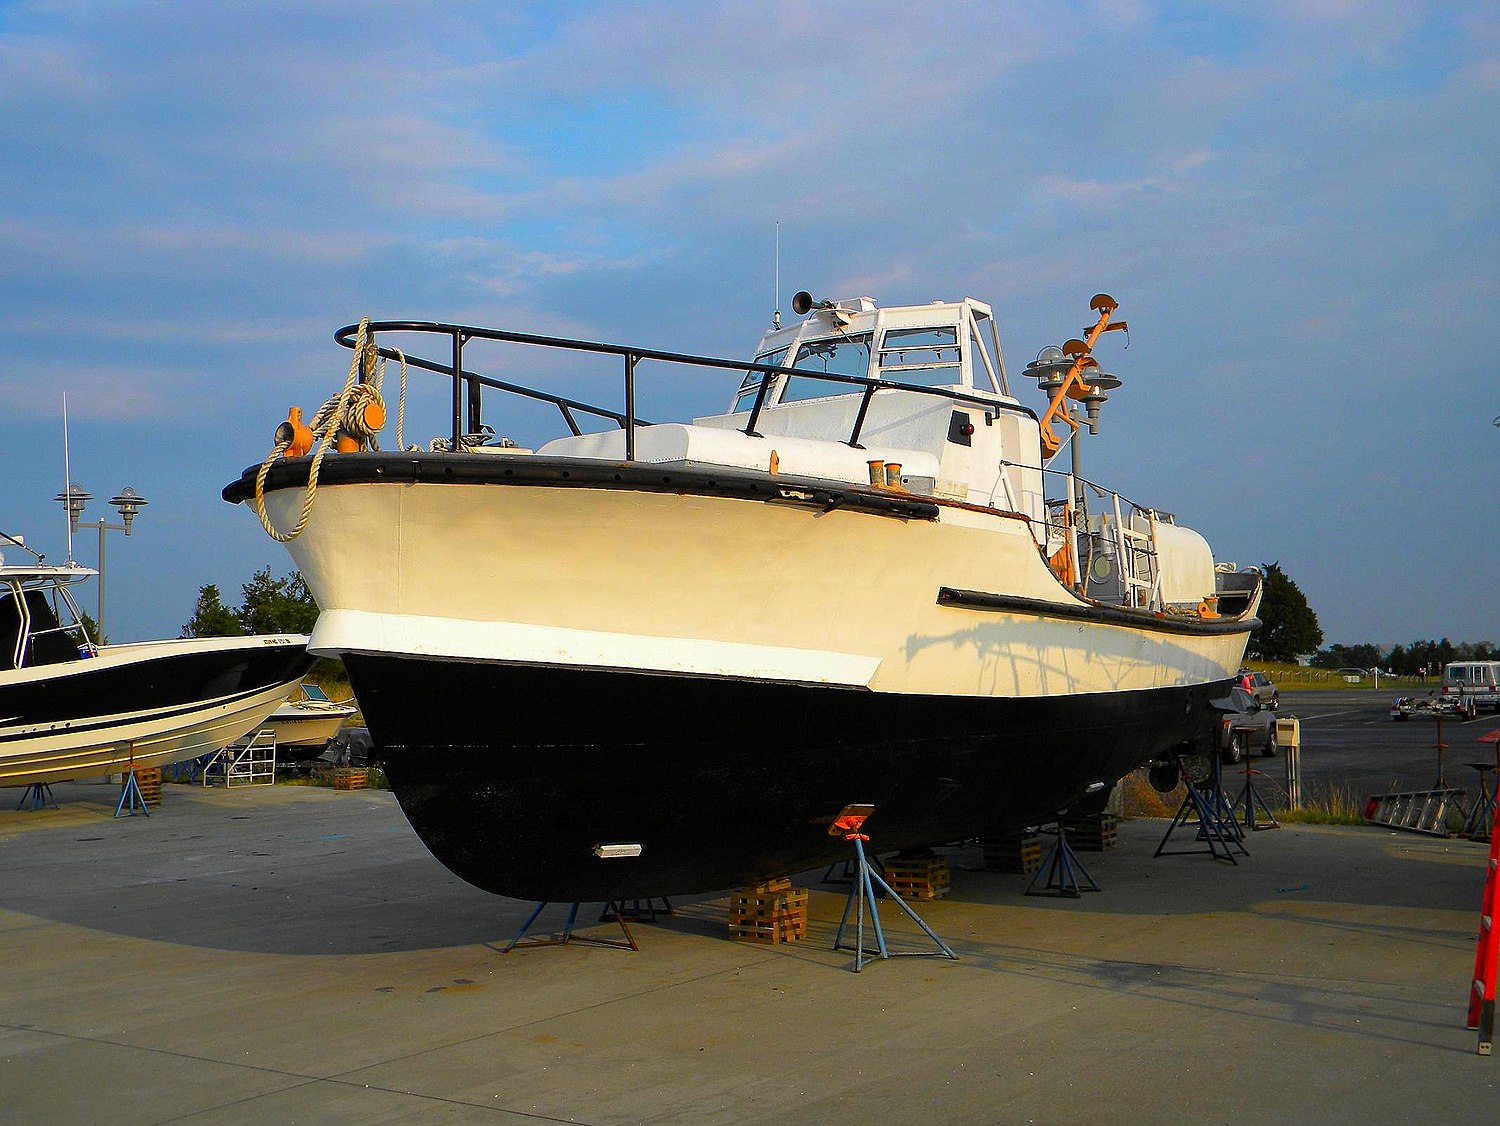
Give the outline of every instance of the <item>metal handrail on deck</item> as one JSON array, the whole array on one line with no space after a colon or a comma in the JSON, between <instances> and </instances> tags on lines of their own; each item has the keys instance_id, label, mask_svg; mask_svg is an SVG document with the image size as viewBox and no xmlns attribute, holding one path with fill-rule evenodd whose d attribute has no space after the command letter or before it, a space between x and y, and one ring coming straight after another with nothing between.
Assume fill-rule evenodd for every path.
<instances>
[{"instance_id":1,"label":"metal handrail on deck","mask_svg":"<svg viewBox=\"0 0 1500 1126\"><path fill-rule=\"evenodd\" d=\"M452 450L459 451L464 435L479 433L482 425L482 391L484 387L555 405L574 436L582 433L572 413L576 411L612 421L625 432L626 460L635 460L635 427L652 424L636 416L636 366L643 359L738 373L761 372L768 375L787 374L864 388L861 403L846 444L857 450L871 401L878 390L906 391L980 407L988 411L1020 413L1035 420L1036 413L1022 405L934 387L751 362L438 322L416 321L370 321L367 326L368 339L373 343L377 333L402 332L428 333L449 337L451 359L447 363L410 355L375 343L376 352L383 358L449 376L452 381L451 416ZM463 347L473 339L618 356L624 364L624 413L482 375L463 368ZM763 377L743 433L759 438L756 428L773 381ZM360 326L348 325L336 331L333 338L340 346L355 348Z\"/></svg>"}]
</instances>

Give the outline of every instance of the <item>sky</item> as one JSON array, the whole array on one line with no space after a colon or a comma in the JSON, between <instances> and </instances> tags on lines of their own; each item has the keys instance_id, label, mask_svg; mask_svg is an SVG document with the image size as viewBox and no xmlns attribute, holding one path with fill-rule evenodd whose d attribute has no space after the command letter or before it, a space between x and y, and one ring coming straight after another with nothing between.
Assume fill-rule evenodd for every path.
<instances>
[{"instance_id":1,"label":"sky","mask_svg":"<svg viewBox=\"0 0 1500 1126\"><path fill-rule=\"evenodd\" d=\"M106 630L114 642L177 635L209 582L232 602L257 568L290 571L290 557L219 490L264 456L289 405L312 410L341 385L349 360L331 333L357 319L430 319L713 355L745 357L794 290L898 304L975 297L994 305L1017 394L1035 409L1045 400L1017 377L1039 348L1080 333L1094 292L1112 293L1131 332L1104 337L1096 354L1123 382L1084 449L1086 474L1201 531L1222 561L1280 564L1317 613L1327 643L1500 640L1494 572L1500 543L1500 366L1486 326L1500 302L1500 9L1489 3L1357 0L943 4L479 2L147 3L124 0L0 0L0 525L58 561L66 557L62 401L66 393L72 478L95 496L83 520L116 516L105 502L127 484L149 500L130 537L108 532ZM724 410L734 390L722 377L643 374L644 414L669 421ZM617 406L619 382L595 370L528 370L510 358L500 375ZM445 432L439 377L412 375L407 438ZM524 445L558 433L520 413L495 420ZM98 532L83 530L73 555L93 566Z\"/></svg>"}]
</instances>

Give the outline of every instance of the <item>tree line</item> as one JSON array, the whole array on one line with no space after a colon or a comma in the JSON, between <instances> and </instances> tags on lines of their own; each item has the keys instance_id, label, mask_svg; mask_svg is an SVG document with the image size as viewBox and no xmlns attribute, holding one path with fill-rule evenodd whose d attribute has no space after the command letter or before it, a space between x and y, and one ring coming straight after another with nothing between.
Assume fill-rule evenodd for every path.
<instances>
[{"instance_id":1,"label":"tree line","mask_svg":"<svg viewBox=\"0 0 1500 1126\"><path fill-rule=\"evenodd\" d=\"M192 617L182 628L181 637L214 637L288 633L310 634L318 618L318 608L299 571L276 579L269 565L253 574L251 581L242 586L242 602L236 607L227 607L216 584L200 586Z\"/></svg>"},{"instance_id":2,"label":"tree line","mask_svg":"<svg viewBox=\"0 0 1500 1126\"><path fill-rule=\"evenodd\" d=\"M1246 656L1292 664L1309 655L1312 668L1377 668L1400 675L1437 674L1446 663L1468 660L1500 660L1500 649L1491 641L1452 643L1446 638L1439 640L1419 640L1385 649L1370 643L1350 645L1333 644L1323 648L1323 634L1316 615L1299 587L1276 562L1261 565L1266 579L1259 614L1263 626L1252 635Z\"/></svg>"},{"instance_id":3,"label":"tree line","mask_svg":"<svg viewBox=\"0 0 1500 1126\"><path fill-rule=\"evenodd\" d=\"M1385 651L1373 644L1347 645L1335 644L1317 652L1311 661L1312 667L1332 669L1349 667L1375 668L1401 675L1415 676L1424 673L1434 675L1450 662L1472 660L1500 660L1500 650L1494 642L1454 643L1445 638L1439 640L1414 641L1407 645L1396 645Z\"/></svg>"}]
</instances>

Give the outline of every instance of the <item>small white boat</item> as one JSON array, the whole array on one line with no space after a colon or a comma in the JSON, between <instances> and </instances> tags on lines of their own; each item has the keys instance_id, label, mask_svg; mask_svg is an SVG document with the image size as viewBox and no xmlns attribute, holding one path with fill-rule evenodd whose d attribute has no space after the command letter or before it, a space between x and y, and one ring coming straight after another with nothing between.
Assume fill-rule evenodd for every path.
<instances>
[{"instance_id":1,"label":"small white boat","mask_svg":"<svg viewBox=\"0 0 1500 1126\"><path fill-rule=\"evenodd\" d=\"M312 665L304 635L176 639L99 647L88 637L68 586L97 574L89 568L33 562L8 566L0 555L0 787L91 778L124 771L132 762L139 767L163 766L213 752L259 727Z\"/></svg>"},{"instance_id":2,"label":"small white boat","mask_svg":"<svg viewBox=\"0 0 1500 1126\"><path fill-rule=\"evenodd\" d=\"M335 736L343 723L357 712L357 707L348 701L332 701L318 684L304 683L300 685L301 699L290 699L277 708L267 719L261 728L271 730L278 747L292 746L322 748Z\"/></svg>"}]
</instances>

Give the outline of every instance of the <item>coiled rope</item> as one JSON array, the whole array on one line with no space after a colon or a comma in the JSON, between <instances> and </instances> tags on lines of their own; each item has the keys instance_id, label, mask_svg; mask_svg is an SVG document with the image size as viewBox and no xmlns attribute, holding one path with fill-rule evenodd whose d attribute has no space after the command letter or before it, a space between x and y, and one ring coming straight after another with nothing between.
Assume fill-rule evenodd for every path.
<instances>
[{"instance_id":1,"label":"coiled rope","mask_svg":"<svg viewBox=\"0 0 1500 1126\"><path fill-rule=\"evenodd\" d=\"M265 506L265 483L270 467L288 450L292 440L279 441L261 465L256 477L254 499L256 511L265 532L277 542L286 543L298 537L306 528L313 506L323 459L340 432L365 442L378 451L375 430L366 423L366 408L374 404L383 412L384 404L380 391L384 367L373 341L368 338L368 317L360 321L350 368L342 389L319 408L310 426L315 447L299 520L290 532L282 532L272 524ZM401 444L406 380L406 360L402 354L401 391L398 407L397 443Z\"/></svg>"}]
</instances>

